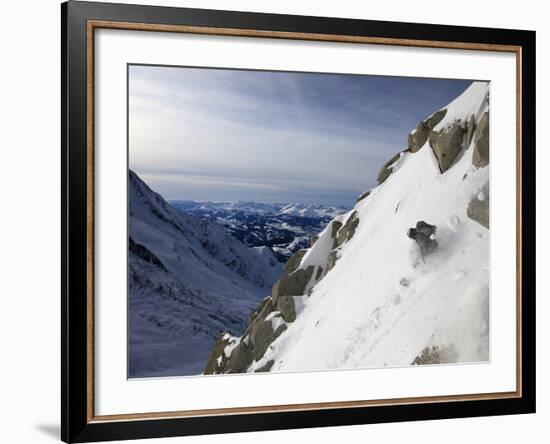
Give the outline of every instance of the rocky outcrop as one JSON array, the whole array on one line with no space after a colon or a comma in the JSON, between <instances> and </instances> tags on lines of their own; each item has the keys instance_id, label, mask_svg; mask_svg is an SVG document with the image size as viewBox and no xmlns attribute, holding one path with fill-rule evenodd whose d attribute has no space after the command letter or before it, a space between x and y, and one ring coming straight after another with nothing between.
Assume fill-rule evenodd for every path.
<instances>
[{"instance_id":1,"label":"rocky outcrop","mask_svg":"<svg viewBox=\"0 0 550 444\"><path fill-rule=\"evenodd\" d=\"M294 297L285 295L279 297L277 301L277 307L280 312L283 319L287 322L294 322L296 319L296 310L295 306Z\"/></svg>"},{"instance_id":2,"label":"rocky outcrop","mask_svg":"<svg viewBox=\"0 0 550 444\"><path fill-rule=\"evenodd\" d=\"M226 366L228 359L225 355L224 351L226 347L230 344L232 338L234 340L236 339L227 334L223 334L217 340L207 361L205 369L203 374L214 374L218 373Z\"/></svg>"},{"instance_id":3,"label":"rocky outcrop","mask_svg":"<svg viewBox=\"0 0 550 444\"><path fill-rule=\"evenodd\" d=\"M298 269L287 275L286 274L276 282L272 289L272 299L276 304L278 297L283 296L300 296L304 294L306 286L312 276L314 270L314 266L310 266L305 269Z\"/></svg>"},{"instance_id":4,"label":"rocky outcrop","mask_svg":"<svg viewBox=\"0 0 550 444\"><path fill-rule=\"evenodd\" d=\"M479 122L478 127L475 133L475 145L472 160L473 165L479 168L487 166L489 163L489 113L485 112Z\"/></svg>"},{"instance_id":5,"label":"rocky outcrop","mask_svg":"<svg viewBox=\"0 0 550 444\"><path fill-rule=\"evenodd\" d=\"M450 363L454 363L458 361L458 354L455 347L451 344L450 346L444 347L433 346L431 347L425 347L419 355L412 361L411 365L428 365Z\"/></svg>"},{"instance_id":6,"label":"rocky outcrop","mask_svg":"<svg viewBox=\"0 0 550 444\"><path fill-rule=\"evenodd\" d=\"M333 269L338 259L338 255L336 250L332 250L334 251L331 251L328 257L327 264L327 270L329 271Z\"/></svg>"},{"instance_id":7,"label":"rocky outcrop","mask_svg":"<svg viewBox=\"0 0 550 444\"><path fill-rule=\"evenodd\" d=\"M412 152L412 153L416 152L422 148L428 139L430 133L433 129L445 116L447 112L445 109L438 111L428 118L421 122L419 124L415 130L409 134L408 139L408 151Z\"/></svg>"},{"instance_id":8,"label":"rocky outcrop","mask_svg":"<svg viewBox=\"0 0 550 444\"><path fill-rule=\"evenodd\" d=\"M393 167L392 169L393 164L398 161L400 157L402 153L403 152L400 152L395 155L387 162L384 164L379 173L377 178L378 184L380 184L384 182L390 175L393 171Z\"/></svg>"},{"instance_id":9,"label":"rocky outcrop","mask_svg":"<svg viewBox=\"0 0 550 444\"><path fill-rule=\"evenodd\" d=\"M441 173L446 172L457 158L463 149L466 130L459 121L439 131L431 131L429 138L430 145L437 159Z\"/></svg>"},{"instance_id":10,"label":"rocky outcrop","mask_svg":"<svg viewBox=\"0 0 550 444\"><path fill-rule=\"evenodd\" d=\"M354 211L343 226L339 229L336 235L336 247L339 247L352 238L359 223L359 219L357 216L357 211Z\"/></svg>"},{"instance_id":11,"label":"rocky outcrop","mask_svg":"<svg viewBox=\"0 0 550 444\"><path fill-rule=\"evenodd\" d=\"M298 268L300 264L302 259L306 253L308 249L302 249L297 251L287 260L287 261L283 267L286 274L290 274Z\"/></svg>"},{"instance_id":12,"label":"rocky outcrop","mask_svg":"<svg viewBox=\"0 0 550 444\"><path fill-rule=\"evenodd\" d=\"M488 229L489 227L489 180L483 186L479 192L473 196L470 201L467 208L467 216L471 219L479 223Z\"/></svg>"},{"instance_id":13,"label":"rocky outcrop","mask_svg":"<svg viewBox=\"0 0 550 444\"><path fill-rule=\"evenodd\" d=\"M363 193L358 197L356 202L359 202L363 200L371 194L371 192L370 190Z\"/></svg>"},{"instance_id":14,"label":"rocky outcrop","mask_svg":"<svg viewBox=\"0 0 550 444\"><path fill-rule=\"evenodd\" d=\"M287 329L286 323L282 322L275 326L273 320L277 321L277 317L275 313L271 313L265 320L261 320L255 323L251 329L250 334L250 340L252 344L252 350L254 358L257 361L261 359L270 345L278 337Z\"/></svg>"},{"instance_id":15,"label":"rocky outcrop","mask_svg":"<svg viewBox=\"0 0 550 444\"><path fill-rule=\"evenodd\" d=\"M247 342L240 341L236 347L231 351L230 356L223 368L224 368L226 373L237 373L244 372L253 360L253 350L251 346L249 341Z\"/></svg>"}]
</instances>

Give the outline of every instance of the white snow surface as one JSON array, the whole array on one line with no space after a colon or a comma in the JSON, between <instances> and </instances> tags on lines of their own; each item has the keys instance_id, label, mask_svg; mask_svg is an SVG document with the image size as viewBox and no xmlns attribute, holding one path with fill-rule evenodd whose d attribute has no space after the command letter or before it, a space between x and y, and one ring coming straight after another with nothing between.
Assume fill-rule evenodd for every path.
<instances>
[{"instance_id":1,"label":"white snow surface","mask_svg":"<svg viewBox=\"0 0 550 444\"><path fill-rule=\"evenodd\" d=\"M489 90L487 82L474 82L467 90L456 99L444 108L447 112L443 119L434 127L434 131L440 131L457 121L461 121L464 125L472 114L477 121L488 108Z\"/></svg>"},{"instance_id":2,"label":"white snow surface","mask_svg":"<svg viewBox=\"0 0 550 444\"><path fill-rule=\"evenodd\" d=\"M447 172L441 174L431 146L427 143L416 153L404 153L394 166L394 172L348 213L335 218L343 223L355 210L360 221L354 236L339 249L339 259L333 269L317 282L311 282L301 300L297 318L279 338L273 342L263 358L249 367L248 371L253 371L273 359L274 364L270 371L295 371L396 366L408 366L427 346L454 350L456 362L479 362L489 360L489 230L468 217L466 213L469 202L489 179L489 167L477 169L472 164L473 143ZM487 107L488 83L475 83L447 107L447 117L440 123L442 127L457 120L463 121L473 114L478 119ZM407 229L414 226L420 219L437 226L436 238L440 248L423 262L419 257L416 244L406 236ZM326 270L327 257L332 247L330 223L303 258L300 267L321 266Z\"/></svg>"}]
</instances>

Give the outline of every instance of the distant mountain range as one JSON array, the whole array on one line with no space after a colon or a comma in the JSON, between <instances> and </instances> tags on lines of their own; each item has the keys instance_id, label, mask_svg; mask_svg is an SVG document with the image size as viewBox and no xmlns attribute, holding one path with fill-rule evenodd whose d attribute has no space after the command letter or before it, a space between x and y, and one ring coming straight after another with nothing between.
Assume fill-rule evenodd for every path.
<instances>
[{"instance_id":1,"label":"distant mountain range","mask_svg":"<svg viewBox=\"0 0 550 444\"><path fill-rule=\"evenodd\" d=\"M311 238L318 234L333 218L348 211L346 207L333 206L311 205L295 203L278 203L274 204L253 202L200 202L185 200L173 200L169 202L174 207L203 220L212 220L224 227L228 232L248 246L255 247L267 247L274 252L278 259L282 262L286 261L292 254L302 248L308 247Z\"/></svg>"}]
</instances>

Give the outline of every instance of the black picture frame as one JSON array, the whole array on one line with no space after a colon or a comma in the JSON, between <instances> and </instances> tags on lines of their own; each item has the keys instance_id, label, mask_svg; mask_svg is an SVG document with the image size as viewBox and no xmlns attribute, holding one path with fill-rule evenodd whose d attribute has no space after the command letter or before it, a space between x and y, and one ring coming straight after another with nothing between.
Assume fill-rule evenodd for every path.
<instances>
[{"instance_id":1,"label":"black picture frame","mask_svg":"<svg viewBox=\"0 0 550 444\"><path fill-rule=\"evenodd\" d=\"M130 5L71 1L61 4L62 140L61 178L62 198L62 286L61 439L66 442L84 442L300 428L529 413L535 412L535 96L535 32L527 31L359 20ZM521 108L521 134L519 139L520 165L521 256L518 260L522 270L518 290L521 294L519 344L521 350L520 373L521 393L514 397L494 399L451 400L445 401L284 411L239 413L226 415L97 421L90 413L90 373L93 369L88 358L93 325L88 298L90 281L89 270L89 204L90 194L88 146L90 142L87 80L90 75L87 50L88 24L90 20L103 21L248 30L258 30L269 33L292 33L433 42L440 42L443 47L454 42L488 45L509 45L519 48L521 87L519 93Z\"/></svg>"}]
</instances>

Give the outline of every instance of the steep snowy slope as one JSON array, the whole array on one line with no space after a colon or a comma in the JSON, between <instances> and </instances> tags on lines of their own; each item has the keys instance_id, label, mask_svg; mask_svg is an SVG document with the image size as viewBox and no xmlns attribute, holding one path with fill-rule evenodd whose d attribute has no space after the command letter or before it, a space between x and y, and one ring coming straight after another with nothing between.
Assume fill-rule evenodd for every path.
<instances>
[{"instance_id":1,"label":"steep snowy slope","mask_svg":"<svg viewBox=\"0 0 550 444\"><path fill-rule=\"evenodd\" d=\"M355 208L348 213L334 218L311 247L295 254L285 265L285 274L273 287L271 296L265 299L255 313L245 333L240 337L225 335L217 343L205 372L210 373L313 370L484 361L489 359L489 220L488 83L474 83L457 99L422 122L409 136L409 147L390 160L380 171L378 186L361 196ZM417 244L407 236L407 231L419 221L424 221L437 226L435 238L439 245L436 252L421 259Z\"/></svg>"},{"instance_id":2,"label":"steep snowy slope","mask_svg":"<svg viewBox=\"0 0 550 444\"><path fill-rule=\"evenodd\" d=\"M209 352L216 338L225 330L240 335L246 326L250 312L282 273L282 266L268 249L247 247L214 222L202 221L172 207L159 195L153 192L134 172L129 171L129 376L147 376L197 374L202 372Z\"/></svg>"}]
</instances>

